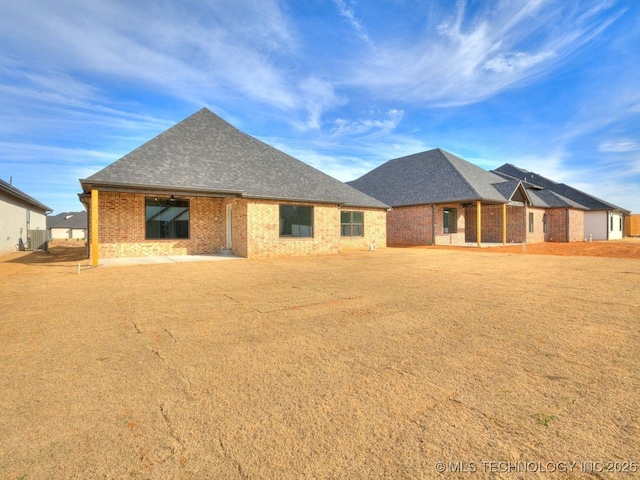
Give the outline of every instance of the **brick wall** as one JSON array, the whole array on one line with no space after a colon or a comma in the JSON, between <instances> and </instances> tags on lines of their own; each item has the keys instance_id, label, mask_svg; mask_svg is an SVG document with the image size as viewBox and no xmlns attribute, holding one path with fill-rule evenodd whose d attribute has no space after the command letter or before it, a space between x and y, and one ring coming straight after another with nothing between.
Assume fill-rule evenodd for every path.
<instances>
[{"instance_id":1,"label":"brick wall","mask_svg":"<svg viewBox=\"0 0 640 480\"><path fill-rule=\"evenodd\" d=\"M214 253L218 249L227 248L227 206L231 205L232 237L232 250L235 255L245 257L336 253L342 248L366 248L375 240L377 247L386 247L386 209L353 209L364 212L364 237L340 238L340 209L335 205L225 198L189 197L189 239L146 239L145 210L145 199L149 195L101 191L99 195L99 254L101 258ZM314 238L279 238L279 206L281 204L313 205L314 211Z\"/></svg>"},{"instance_id":2,"label":"brick wall","mask_svg":"<svg viewBox=\"0 0 640 480\"><path fill-rule=\"evenodd\" d=\"M466 222L464 212L464 207L460 204L448 204L436 205L435 210L435 222L434 226L435 234L435 245L460 245L465 243L465 236ZM444 210L448 208L455 208L457 215L457 232L453 233L444 233Z\"/></svg>"},{"instance_id":3,"label":"brick wall","mask_svg":"<svg viewBox=\"0 0 640 480\"><path fill-rule=\"evenodd\" d=\"M417 206L395 207L387 214L387 241L389 245L430 245L434 243L432 221L432 205L419 205Z\"/></svg>"},{"instance_id":4,"label":"brick wall","mask_svg":"<svg viewBox=\"0 0 640 480\"><path fill-rule=\"evenodd\" d=\"M502 243L502 205L485 205L483 204L481 208L482 220L482 243ZM525 241L527 229L525 214L525 207L513 206L507 205L507 243L521 243ZM474 205L464 208L466 220L466 242L473 243L477 243L477 207Z\"/></svg>"},{"instance_id":5,"label":"brick wall","mask_svg":"<svg viewBox=\"0 0 640 480\"><path fill-rule=\"evenodd\" d=\"M137 194L100 191L99 196L99 256L104 258L113 257L130 257L164 255L177 255L211 253L225 246L226 238L224 204L221 198L190 197L190 212L189 239L161 239L147 240L145 229L145 195Z\"/></svg>"},{"instance_id":6,"label":"brick wall","mask_svg":"<svg viewBox=\"0 0 640 480\"><path fill-rule=\"evenodd\" d=\"M548 226L546 241L555 242L563 242L584 241L584 211L574 209L556 208L546 210Z\"/></svg>"},{"instance_id":7,"label":"brick wall","mask_svg":"<svg viewBox=\"0 0 640 480\"><path fill-rule=\"evenodd\" d=\"M247 257L266 257L290 255L323 254L336 253L342 248L365 248L375 239L377 247L386 247L386 235L384 227L386 211L382 209L373 209L353 208L353 210L364 211L364 237L357 239L352 238L342 239L340 235L340 211L335 204L315 204L300 202L292 202L257 200L247 200ZM313 207L313 238L281 238L279 234L279 205L300 205Z\"/></svg>"},{"instance_id":8,"label":"brick wall","mask_svg":"<svg viewBox=\"0 0 640 480\"><path fill-rule=\"evenodd\" d=\"M224 199L225 219L226 222L226 211L227 205L231 205L232 231L232 251L235 256L247 257L248 252L247 243L247 200L234 198L232 199ZM225 241L226 239L226 223L225 225Z\"/></svg>"},{"instance_id":9,"label":"brick wall","mask_svg":"<svg viewBox=\"0 0 640 480\"><path fill-rule=\"evenodd\" d=\"M353 249L368 249L372 242L375 242L376 247L385 247L387 243L386 222L387 214L386 210L344 207L344 210L364 211L364 237L340 237L339 246L340 250ZM340 216L338 213L338 228L340 221Z\"/></svg>"},{"instance_id":10,"label":"brick wall","mask_svg":"<svg viewBox=\"0 0 640 480\"><path fill-rule=\"evenodd\" d=\"M544 216L546 213L546 209L534 208L527 208L525 217L526 223L526 239L527 243L539 243L545 241L544 224ZM529 223L529 215L533 213L533 232L530 232Z\"/></svg>"},{"instance_id":11,"label":"brick wall","mask_svg":"<svg viewBox=\"0 0 640 480\"><path fill-rule=\"evenodd\" d=\"M572 242L580 241L584 241L584 211L580 210L570 209L569 212L569 241Z\"/></svg>"},{"instance_id":12,"label":"brick wall","mask_svg":"<svg viewBox=\"0 0 640 480\"><path fill-rule=\"evenodd\" d=\"M547 233L544 241L555 242L567 242L567 208L554 208L546 210L547 218Z\"/></svg>"}]
</instances>

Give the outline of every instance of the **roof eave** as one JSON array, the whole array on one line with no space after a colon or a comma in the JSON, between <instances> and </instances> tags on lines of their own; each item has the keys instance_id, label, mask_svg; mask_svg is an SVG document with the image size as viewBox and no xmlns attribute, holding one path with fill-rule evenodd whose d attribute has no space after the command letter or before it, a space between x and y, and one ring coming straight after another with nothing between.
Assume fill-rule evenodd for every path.
<instances>
[{"instance_id":1,"label":"roof eave","mask_svg":"<svg viewBox=\"0 0 640 480\"><path fill-rule=\"evenodd\" d=\"M260 195L244 194L243 198L251 199L290 202L317 203L351 207L386 209L391 207L381 202L378 205L353 203L345 200L335 199L318 199L298 197L288 197L276 196Z\"/></svg>"},{"instance_id":2,"label":"roof eave","mask_svg":"<svg viewBox=\"0 0 640 480\"><path fill-rule=\"evenodd\" d=\"M106 191L113 191L139 193L151 193L158 192L175 194L208 195L212 195L235 196L240 197L246 195L246 191L234 189L214 189L192 188L182 186L160 185L155 185L128 183L96 181L92 181L88 179L81 179L80 182L84 192L78 195L82 196L87 195L94 189Z\"/></svg>"}]
</instances>

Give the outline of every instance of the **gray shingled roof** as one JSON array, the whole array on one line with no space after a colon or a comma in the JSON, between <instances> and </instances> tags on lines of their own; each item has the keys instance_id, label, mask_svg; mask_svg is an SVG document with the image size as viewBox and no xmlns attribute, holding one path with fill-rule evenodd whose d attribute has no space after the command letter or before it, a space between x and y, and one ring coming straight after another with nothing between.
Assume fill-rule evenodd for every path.
<instances>
[{"instance_id":1,"label":"gray shingled roof","mask_svg":"<svg viewBox=\"0 0 640 480\"><path fill-rule=\"evenodd\" d=\"M450 153L440 149L435 149L388 161L370 172L348 184L391 206L398 206L475 201L502 203L508 202L520 183L519 181L508 180L500 176L482 169Z\"/></svg>"},{"instance_id":2,"label":"gray shingled roof","mask_svg":"<svg viewBox=\"0 0 640 480\"><path fill-rule=\"evenodd\" d=\"M20 190L16 188L12 185L0 179L0 191L11 197L19 200L29 206L34 207L45 212L50 212L53 210L51 208L43 204Z\"/></svg>"},{"instance_id":3,"label":"gray shingled roof","mask_svg":"<svg viewBox=\"0 0 640 480\"><path fill-rule=\"evenodd\" d=\"M531 203L531 206L536 207L555 208L553 207L567 207L586 210L584 206L552 191L551 190L541 189L537 187L533 188L526 188Z\"/></svg>"},{"instance_id":4,"label":"gray shingled roof","mask_svg":"<svg viewBox=\"0 0 640 480\"><path fill-rule=\"evenodd\" d=\"M77 212L65 212L51 216L47 216L46 229L54 228L64 228L83 229L87 229L88 223L86 211L81 211Z\"/></svg>"},{"instance_id":5,"label":"gray shingled roof","mask_svg":"<svg viewBox=\"0 0 640 480\"><path fill-rule=\"evenodd\" d=\"M525 170L510 164L504 164L493 172L512 178L521 180L533 186L537 186L547 191L553 192L559 199L565 201L564 205L548 196L542 199L546 202L549 201L549 206L571 206L588 210L612 210L624 212L629 215L630 212L622 208L581 191L562 183L558 183L551 180L536 173ZM537 196L544 196L545 194L538 191Z\"/></svg>"},{"instance_id":6,"label":"gray shingled roof","mask_svg":"<svg viewBox=\"0 0 640 480\"><path fill-rule=\"evenodd\" d=\"M90 177L80 180L85 192L89 192L93 186L99 187L140 188L187 192L235 194L250 198L278 199L343 204L352 206L386 208L385 204L262 142L240 131L204 107L194 114Z\"/></svg>"}]
</instances>

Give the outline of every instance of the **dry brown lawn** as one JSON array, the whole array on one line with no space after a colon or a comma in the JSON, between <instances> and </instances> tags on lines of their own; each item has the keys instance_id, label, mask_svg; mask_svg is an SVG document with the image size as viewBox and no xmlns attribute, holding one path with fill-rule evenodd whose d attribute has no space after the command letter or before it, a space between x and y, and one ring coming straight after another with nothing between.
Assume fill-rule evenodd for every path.
<instances>
[{"instance_id":1,"label":"dry brown lawn","mask_svg":"<svg viewBox=\"0 0 640 480\"><path fill-rule=\"evenodd\" d=\"M79 248L57 247L50 253L11 254L0 261L0 478L432 478L443 460L448 478L522 478L520 474L491 473L489 461L511 463L515 469L536 461L548 469L560 462L578 462L569 475L533 473L526 478L582 478L582 462L612 462L613 469L640 460L640 260L631 259L513 254L444 249L387 249L319 257L87 268L78 273ZM476 469L475 475L451 473L451 462L466 462L462 467ZM630 478L639 474L604 474L596 463L594 478Z\"/></svg>"}]
</instances>

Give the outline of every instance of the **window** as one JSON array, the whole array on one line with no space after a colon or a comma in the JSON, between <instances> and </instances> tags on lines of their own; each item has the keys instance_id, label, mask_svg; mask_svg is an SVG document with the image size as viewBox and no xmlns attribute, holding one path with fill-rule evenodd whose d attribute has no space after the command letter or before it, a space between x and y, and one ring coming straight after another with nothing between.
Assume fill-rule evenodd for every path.
<instances>
[{"instance_id":1,"label":"window","mask_svg":"<svg viewBox=\"0 0 640 480\"><path fill-rule=\"evenodd\" d=\"M457 209L453 208L445 208L443 211L443 230L445 234L453 233L457 233Z\"/></svg>"},{"instance_id":2,"label":"window","mask_svg":"<svg viewBox=\"0 0 640 480\"><path fill-rule=\"evenodd\" d=\"M313 207L308 206L280 205L279 232L280 237L313 237Z\"/></svg>"},{"instance_id":3,"label":"window","mask_svg":"<svg viewBox=\"0 0 640 480\"><path fill-rule=\"evenodd\" d=\"M547 233L547 214L543 214L543 220L542 218L543 226L543 233Z\"/></svg>"},{"instance_id":4,"label":"window","mask_svg":"<svg viewBox=\"0 0 640 480\"><path fill-rule=\"evenodd\" d=\"M610 220L610 231L613 232L614 226L614 222L613 215L611 215Z\"/></svg>"},{"instance_id":5,"label":"window","mask_svg":"<svg viewBox=\"0 0 640 480\"><path fill-rule=\"evenodd\" d=\"M621 232L623 229L623 219L621 215L619 218L619 228Z\"/></svg>"},{"instance_id":6,"label":"window","mask_svg":"<svg viewBox=\"0 0 640 480\"><path fill-rule=\"evenodd\" d=\"M341 211L341 237L363 237L363 212L359 211Z\"/></svg>"},{"instance_id":7,"label":"window","mask_svg":"<svg viewBox=\"0 0 640 480\"><path fill-rule=\"evenodd\" d=\"M146 239L189 239L189 201L172 198L146 198L145 203L146 231Z\"/></svg>"},{"instance_id":8,"label":"window","mask_svg":"<svg viewBox=\"0 0 640 480\"><path fill-rule=\"evenodd\" d=\"M529 233L534 233L534 214L533 212L529 212L529 224L528 229Z\"/></svg>"}]
</instances>

